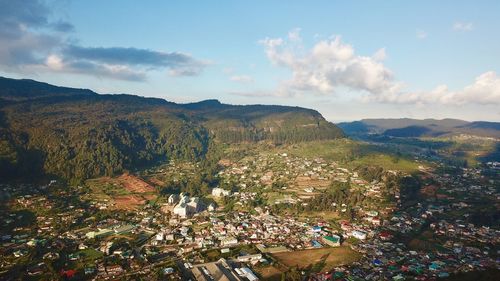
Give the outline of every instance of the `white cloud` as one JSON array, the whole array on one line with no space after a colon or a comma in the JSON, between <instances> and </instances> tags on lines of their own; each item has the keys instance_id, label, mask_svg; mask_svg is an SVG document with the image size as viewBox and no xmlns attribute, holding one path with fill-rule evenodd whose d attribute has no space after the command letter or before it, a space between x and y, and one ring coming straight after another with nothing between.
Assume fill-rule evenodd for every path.
<instances>
[{"instance_id":1,"label":"white cloud","mask_svg":"<svg viewBox=\"0 0 500 281\"><path fill-rule=\"evenodd\" d=\"M423 39L427 38L428 37L428 33L423 30L419 29L417 29L416 32L416 36L417 38L422 40Z\"/></svg>"},{"instance_id":2,"label":"white cloud","mask_svg":"<svg viewBox=\"0 0 500 281\"><path fill-rule=\"evenodd\" d=\"M447 85L440 85L428 92L399 93L385 94L374 96L374 95L365 97L365 101L375 101L393 103L422 104L464 105L467 104L480 104L484 105L493 104L500 104L500 79L495 72L489 71L478 76L473 83L460 90L454 91L449 89Z\"/></svg>"},{"instance_id":3,"label":"white cloud","mask_svg":"<svg viewBox=\"0 0 500 281\"><path fill-rule=\"evenodd\" d=\"M372 56L374 60L378 61L382 61L386 59L387 55L386 54L385 48L380 48L382 49L377 50L373 56Z\"/></svg>"},{"instance_id":4,"label":"white cloud","mask_svg":"<svg viewBox=\"0 0 500 281\"><path fill-rule=\"evenodd\" d=\"M292 71L292 78L282 84L278 92L290 95L295 95L299 92L312 92L322 94L330 94L335 92L337 88L342 87L377 94L396 90L402 86L394 81L392 72L383 65L382 61L386 56L385 49L378 50L373 57L356 55L353 46L342 42L340 35L329 39L320 41L313 46L311 50L304 52L302 46L293 42L289 42L281 38L267 38L260 41L265 47L266 55L274 65L285 67Z\"/></svg>"},{"instance_id":5,"label":"white cloud","mask_svg":"<svg viewBox=\"0 0 500 281\"><path fill-rule=\"evenodd\" d=\"M369 102L391 103L424 105L429 104L456 105L473 104L500 104L500 79L494 71L484 73L477 77L473 83L461 90L450 90L447 85L440 85L429 91L408 91L404 83L395 79L393 73L382 63L386 56L386 52L384 48L377 50L373 56L358 55L352 45L343 42L340 36L335 36L330 39L319 41L309 50L305 50L299 40L291 41L280 38L267 38L259 42L264 46L266 55L273 65L283 67L291 71L291 79L282 82L276 90L270 93L274 96L293 96L309 94L332 95L340 88L364 94L362 100Z\"/></svg>"},{"instance_id":6,"label":"white cloud","mask_svg":"<svg viewBox=\"0 0 500 281\"><path fill-rule=\"evenodd\" d=\"M53 55L49 55L46 60L46 64L50 69L58 71L59 70L63 69L64 66L62 58L61 58L57 55L51 54Z\"/></svg>"},{"instance_id":7,"label":"white cloud","mask_svg":"<svg viewBox=\"0 0 500 281\"><path fill-rule=\"evenodd\" d=\"M71 43L79 40L67 38L74 27L69 23L61 20L52 19L51 2L41 0L17 1L0 0L0 54L0 70L8 72L26 73L47 72L72 73L126 80L141 81L145 80L149 71L166 69L171 76L192 76L200 74L205 67L211 64L211 62L197 59L188 54L177 52L165 52L153 50L125 47L85 47Z\"/></svg>"},{"instance_id":8,"label":"white cloud","mask_svg":"<svg viewBox=\"0 0 500 281\"><path fill-rule=\"evenodd\" d=\"M472 31L474 27L472 22L455 22L453 25L453 29L457 31Z\"/></svg>"},{"instance_id":9,"label":"white cloud","mask_svg":"<svg viewBox=\"0 0 500 281\"><path fill-rule=\"evenodd\" d=\"M301 41L301 38L300 33L301 29L300 28L296 28L288 32L288 39L291 41L293 41L298 42L296 41Z\"/></svg>"},{"instance_id":10,"label":"white cloud","mask_svg":"<svg viewBox=\"0 0 500 281\"><path fill-rule=\"evenodd\" d=\"M251 76L247 75L234 75L230 77L230 80L235 82L246 83L250 83L254 82L254 80Z\"/></svg>"}]
</instances>

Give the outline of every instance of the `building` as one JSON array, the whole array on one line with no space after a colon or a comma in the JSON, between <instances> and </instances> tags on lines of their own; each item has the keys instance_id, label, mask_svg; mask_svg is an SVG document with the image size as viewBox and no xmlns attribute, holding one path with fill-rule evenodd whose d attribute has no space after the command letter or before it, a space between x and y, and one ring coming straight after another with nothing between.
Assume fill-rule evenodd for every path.
<instances>
[{"instance_id":1,"label":"building","mask_svg":"<svg viewBox=\"0 0 500 281\"><path fill-rule=\"evenodd\" d=\"M196 197L192 197L188 203L187 201L187 205L189 209L189 212L193 213L191 214L198 213L201 209L201 205L199 200L200 199Z\"/></svg>"},{"instance_id":2,"label":"building","mask_svg":"<svg viewBox=\"0 0 500 281\"><path fill-rule=\"evenodd\" d=\"M234 246L234 245L238 244L238 240L236 238L229 236L221 239L220 238L221 244L221 246L226 247L230 246Z\"/></svg>"},{"instance_id":3,"label":"building","mask_svg":"<svg viewBox=\"0 0 500 281\"><path fill-rule=\"evenodd\" d=\"M320 226L313 226L311 230L313 231L311 232L318 233L322 231L322 227Z\"/></svg>"},{"instance_id":4,"label":"building","mask_svg":"<svg viewBox=\"0 0 500 281\"><path fill-rule=\"evenodd\" d=\"M171 194L168 199L168 201L167 199L168 204L172 205L176 204L179 200L179 196L176 194Z\"/></svg>"},{"instance_id":5,"label":"building","mask_svg":"<svg viewBox=\"0 0 500 281\"><path fill-rule=\"evenodd\" d=\"M183 218L187 218L199 212L203 209L201 204L199 198L195 197L190 198L190 197L184 194L182 194L181 193L179 202L173 209L173 213Z\"/></svg>"},{"instance_id":6,"label":"building","mask_svg":"<svg viewBox=\"0 0 500 281\"><path fill-rule=\"evenodd\" d=\"M95 231L91 231L85 234L88 239L97 238L101 238L110 235L114 233L114 231L106 228Z\"/></svg>"},{"instance_id":7,"label":"building","mask_svg":"<svg viewBox=\"0 0 500 281\"><path fill-rule=\"evenodd\" d=\"M240 256L236 259L240 262L249 262L258 261L263 258L262 254L252 254L254 255L250 255Z\"/></svg>"},{"instance_id":8,"label":"building","mask_svg":"<svg viewBox=\"0 0 500 281\"><path fill-rule=\"evenodd\" d=\"M188 208L186 204L187 203L180 203L176 205L173 210L173 213L179 216L184 218L188 217Z\"/></svg>"},{"instance_id":9,"label":"building","mask_svg":"<svg viewBox=\"0 0 500 281\"><path fill-rule=\"evenodd\" d=\"M213 188L212 191L212 195L216 197L230 196L231 195L231 191L220 188Z\"/></svg>"},{"instance_id":10,"label":"building","mask_svg":"<svg viewBox=\"0 0 500 281\"><path fill-rule=\"evenodd\" d=\"M235 270L239 276L244 277L248 280L251 281L259 280L257 276L247 267L244 267L240 268L236 268Z\"/></svg>"},{"instance_id":11,"label":"building","mask_svg":"<svg viewBox=\"0 0 500 281\"><path fill-rule=\"evenodd\" d=\"M340 237L336 235L330 235L328 236L323 236L322 238L322 242L332 247L336 247L340 246Z\"/></svg>"},{"instance_id":12,"label":"building","mask_svg":"<svg viewBox=\"0 0 500 281\"><path fill-rule=\"evenodd\" d=\"M352 236L356 238L361 240L365 240L367 236L365 232L357 230L353 230L351 233L351 237Z\"/></svg>"},{"instance_id":13,"label":"building","mask_svg":"<svg viewBox=\"0 0 500 281\"><path fill-rule=\"evenodd\" d=\"M228 262L228 261L222 258L215 262L193 265L191 270L190 270L195 280L200 281L210 281L214 280L225 281L240 281L247 280L242 278ZM251 280L256 280L255 278Z\"/></svg>"},{"instance_id":14,"label":"building","mask_svg":"<svg viewBox=\"0 0 500 281\"><path fill-rule=\"evenodd\" d=\"M119 227L115 229L114 230L115 234L123 234L131 232L136 228L134 225L127 224Z\"/></svg>"}]
</instances>

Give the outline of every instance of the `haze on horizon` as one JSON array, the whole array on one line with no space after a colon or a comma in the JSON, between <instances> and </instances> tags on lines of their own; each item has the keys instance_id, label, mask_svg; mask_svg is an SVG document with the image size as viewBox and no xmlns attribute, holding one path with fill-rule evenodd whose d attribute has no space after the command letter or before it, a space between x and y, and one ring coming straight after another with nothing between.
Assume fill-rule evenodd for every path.
<instances>
[{"instance_id":1,"label":"haze on horizon","mask_svg":"<svg viewBox=\"0 0 500 281\"><path fill-rule=\"evenodd\" d=\"M28 0L18 1L0 0L0 76L33 79L57 85L92 89L100 93L125 93L164 98L176 102L189 102L215 98L225 103L238 104L276 104L298 106L317 109L330 121L342 121L366 118L452 118L494 121L500 121L500 36L500 1L372 1L368 2L356 1L289 1L218 1L216 5L208 2L180 1L175 3L163 1L149 1L139 5L133 1L56 1Z\"/></svg>"}]
</instances>

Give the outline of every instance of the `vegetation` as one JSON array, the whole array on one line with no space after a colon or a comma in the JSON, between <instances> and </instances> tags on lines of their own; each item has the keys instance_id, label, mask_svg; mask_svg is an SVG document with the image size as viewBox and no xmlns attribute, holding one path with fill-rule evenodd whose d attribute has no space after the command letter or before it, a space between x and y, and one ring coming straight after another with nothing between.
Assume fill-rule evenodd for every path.
<instances>
[{"instance_id":1,"label":"vegetation","mask_svg":"<svg viewBox=\"0 0 500 281\"><path fill-rule=\"evenodd\" d=\"M328 122L316 111L301 108L278 106L234 106L212 101L181 105L162 100L128 95L101 95L85 90L57 87L29 80L15 80L2 78L0 94L2 101L0 105L0 177L8 178L38 179L43 176L58 177L77 183L85 179L104 175L109 176L128 170L134 170L172 159L202 161L203 170L208 169L206 175L200 175L200 183L211 184L210 170L215 168L217 157L206 154L224 143L268 141L275 143L290 143L343 137L342 131L334 125Z\"/></svg>"}]
</instances>

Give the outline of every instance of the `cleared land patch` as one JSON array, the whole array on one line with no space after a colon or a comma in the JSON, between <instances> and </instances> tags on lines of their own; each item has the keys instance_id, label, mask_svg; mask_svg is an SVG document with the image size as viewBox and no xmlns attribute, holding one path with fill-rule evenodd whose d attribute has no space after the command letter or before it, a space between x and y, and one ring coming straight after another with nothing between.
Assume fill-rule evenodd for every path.
<instances>
[{"instance_id":1,"label":"cleared land patch","mask_svg":"<svg viewBox=\"0 0 500 281\"><path fill-rule=\"evenodd\" d=\"M300 268L305 268L324 261L324 269L329 269L336 266L349 264L358 260L361 258L361 254L346 246L340 246L342 247L314 249L290 252L276 253L273 255L279 262L288 267L293 267L297 266Z\"/></svg>"},{"instance_id":2,"label":"cleared land patch","mask_svg":"<svg viewBox=\"0 0 500 281\"><path fill-rule=\"evenodd\" d=\"M91 198L108 203L108 208L126 210L133 210L144 205L146 201L156 198L156 190L153 186L136 176L129 174L122 174L121 176L112 178L110 177L103 177L95 179L87 180L86 184L91 190Z\"/></svg>"}]
</instances>

